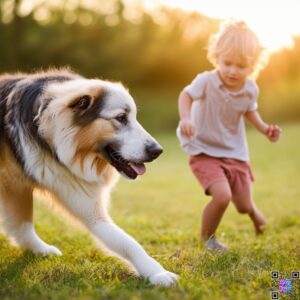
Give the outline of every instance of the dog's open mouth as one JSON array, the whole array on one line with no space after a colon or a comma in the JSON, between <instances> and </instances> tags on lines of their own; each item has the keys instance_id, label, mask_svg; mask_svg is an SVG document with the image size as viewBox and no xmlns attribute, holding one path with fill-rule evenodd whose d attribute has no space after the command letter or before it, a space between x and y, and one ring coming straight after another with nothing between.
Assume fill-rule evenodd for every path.
<instances>
[{"instance_id":1,"label":"dog's open mouth","mask_svg":"<svg viewBox=\"0 0 300 300\"><path fill-rule=\"evenodd\" d=\"M142 175L146 172L146 168L144 164L144 163L139 162L139 163L135 162L131 162L126 160L120 155L110 146L106 146L104 149L107 157L110 163L121 173L122 173L131 179L135 179L138 175Z\"/></svg>"}]
</instances>

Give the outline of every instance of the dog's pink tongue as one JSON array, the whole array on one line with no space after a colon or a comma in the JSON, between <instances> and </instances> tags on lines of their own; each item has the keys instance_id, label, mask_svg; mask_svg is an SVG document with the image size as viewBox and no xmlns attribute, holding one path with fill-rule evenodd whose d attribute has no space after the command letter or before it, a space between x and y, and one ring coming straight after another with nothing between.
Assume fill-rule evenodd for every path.
<instances>
[{"instance_id":1,"label":"dog's pink tongue","mask_svg":"<svg viewBox=\"0 0 300 300\"><path fill-rule=\"evenodd\" d=\"M129 163L130 167L139 175L143 175L146 171L145 165L143 164Z\"/></svg>"}]
</instances>

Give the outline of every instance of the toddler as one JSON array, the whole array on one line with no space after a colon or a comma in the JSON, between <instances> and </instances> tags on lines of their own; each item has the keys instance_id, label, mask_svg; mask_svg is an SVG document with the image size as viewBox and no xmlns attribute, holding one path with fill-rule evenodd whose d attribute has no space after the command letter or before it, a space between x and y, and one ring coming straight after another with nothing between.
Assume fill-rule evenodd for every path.
<instances>
[{"instance_id":1,"label":"toddler","mask_svg":"<svg viewBox=\"0 0 300 300\"><path fill-rule=\"evenodd\" d=\"M203 188L206 195L211 195L211 200L205 208L202 217L201 239L208 249L227 250L227 246L218 241L215 236L215 232L231 199L238 212L249 215L254 225L257 234L262 233L265 225L265 219L254 203L252 197L251 184L254 179L252 171L248 163L249 157L245 132L244 117L248 120L256 129L267 137L271 142L276 142L280 137L281 130L278 126L265 123L262 119L257 109L258 88L253 78L263 66L263 50L255 34L247 26L244 22L231 21L222 26L217 34L212 37L208 49L208 59L216 69L198 74L192 82L184 88L179 97L179 110L180 120L177 133L181 146L189 155L189 163L192 171Z\"/></svg>"}]
</instances>

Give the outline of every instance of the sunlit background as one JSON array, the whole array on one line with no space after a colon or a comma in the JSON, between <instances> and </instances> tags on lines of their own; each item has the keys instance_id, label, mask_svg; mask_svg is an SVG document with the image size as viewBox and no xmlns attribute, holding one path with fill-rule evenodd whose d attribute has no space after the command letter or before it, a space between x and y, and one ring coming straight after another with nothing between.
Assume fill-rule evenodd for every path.
<instances>
[{"instance_id":1,"label":"sunlit background","mask_svg":"<svg viewBox=\"0 0 300 300\"><path fill-rule=\"evenodd\" d=\"M239 20L243 20L256 32L264 46L273 51L279 50L284 47L292 47L294 43L293 37L300 34L300 20L299 18L300 4L299 0L240 0L187 0L183 1L179 0L145 0L144 3L146 8L153 11L159 6L164 5L174 8L180 8L187 11L197 11L208 16L219 19L234 18Z\"/></svg>"},{"instance_id":2,"label":"sunlit background","mask_svg":"<svg viewBox=\"0 0 300 300\"><path fill-rule=\"evenodd\" d=\"M187 84L199 73L213 68L206 58L206 49L209 36L216 32L221 21L227 18L243 20L256 32L265 48L271 53L267 67L262 71L258 79L260 90L259 106L265 120L275 122L300 121L300 21L299 16L300 0L142 0L50 0L0 0L0 53L1 57L0 72L9 72L22 71L31 72L52 67L62 67L67 66L87 77L99 77L123 82L128 87L138 103L140 121L151 131L174 131L178 122L177 97L183 87Z\"/></svg>"}]
</instances>

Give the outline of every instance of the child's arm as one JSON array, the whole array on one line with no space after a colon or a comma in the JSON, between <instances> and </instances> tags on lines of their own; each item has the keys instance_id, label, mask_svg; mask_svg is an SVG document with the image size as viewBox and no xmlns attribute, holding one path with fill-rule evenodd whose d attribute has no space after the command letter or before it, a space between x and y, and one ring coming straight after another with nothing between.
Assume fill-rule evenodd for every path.
<instances>
[{"instance_id":1,"label":"child's arm","mask_svg":"<svg viewBox=\"0 0 300 300\"><path fill-rule=\"evenodd\" d=\"M269 124L265 123L261 118L260 114L256 111L249 111L245 113L245 115L246 119L257 128L257 130L266 135L268 139L272 142L276 142L280 137L281 131L282 131L277 125Z\"/></svg>"},{"instance_id":2,"label":"child's arm","mask_svg":"<svg viewBox=\"0 0 300 300\"><path fill-rule=\"evenodd\" d=\"M180 132L188 137L192 137L194 135L195 129L195 128L191 121L190 116L192 101L193 101L191 97L187 92L183 91L182 91L179 96L178 105L180 120L179 126L180 128Z\"/></svg>"}]
</instances>

